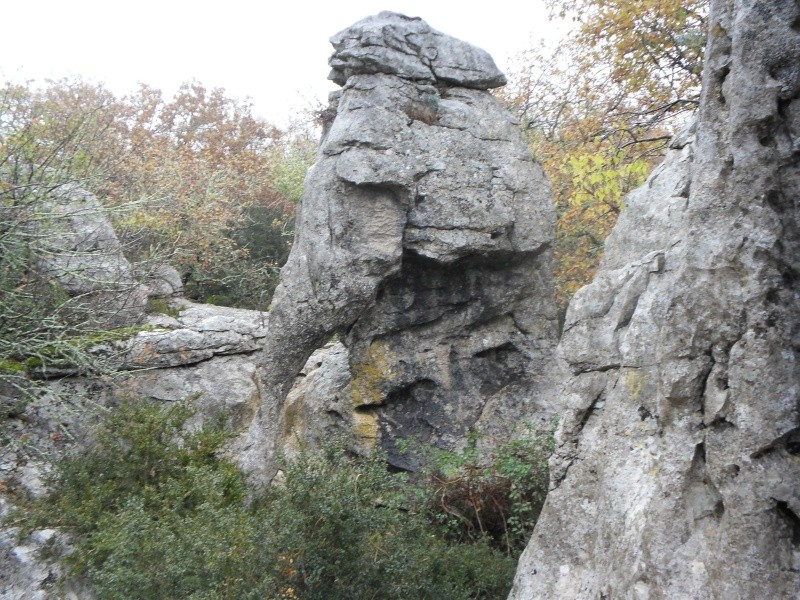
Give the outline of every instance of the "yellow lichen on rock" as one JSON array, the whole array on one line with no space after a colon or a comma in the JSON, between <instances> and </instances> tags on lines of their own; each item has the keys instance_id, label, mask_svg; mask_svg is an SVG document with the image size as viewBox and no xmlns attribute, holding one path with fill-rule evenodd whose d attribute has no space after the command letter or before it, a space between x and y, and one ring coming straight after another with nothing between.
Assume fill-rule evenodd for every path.
<instances>
[{"instance_id":1,"label":"yellow lichen on rock","mask_svg":"<svg viewBox=\"0 0 800 600\"><path fill-rule=\"evenodd\" d=\"M357 443L364 451L374 448L377 442L378 432L378 422L376 413L366 408L383 404L385 398L383 386L387 382L393 380L393 367L396 363L396 356L381 341L377 340L372 342L363 359L355 364L351 369L352 377L350 388L350 395L354 409L352 417L354 435Z\"/></svg>"},{"instance_id":2,"label":"yellow lichen on rock","mask_svg":"<svg viewBox=\"0 0 800 600\"><path fill-rule=\"evenodd\" d=\"M377 340L372 342L363 359L352 366L351 396L354 408L379 405L383 403L384 399L383 384L394 379L393 374L393 366L396 362L396 357L381 341Z\"/></svg>"},{"instance_id":3,"label":"yellow lichen on rock","mask_svg":"<svg viewBox=\"0 0 800 600\"><path fill-rule=\"evenodd\" d=\"M648 376L638 370L630 370L625 373L624 378L624 382L630 394L631 399L637 402L647 382Z\"/></svg>"},{"instance_id":4,"label":"yellow lichen on rock","mask_svg":"<svg viewBox=\"0 0 800 600\"><path fill-rule=\"evenodd\" d=\"M377 442L378 432L378 424L377 415L372 411L354 411L353 416L353 430L356 443L361 450L370 450L374 448Z\"/></svg>"}]
</instances>

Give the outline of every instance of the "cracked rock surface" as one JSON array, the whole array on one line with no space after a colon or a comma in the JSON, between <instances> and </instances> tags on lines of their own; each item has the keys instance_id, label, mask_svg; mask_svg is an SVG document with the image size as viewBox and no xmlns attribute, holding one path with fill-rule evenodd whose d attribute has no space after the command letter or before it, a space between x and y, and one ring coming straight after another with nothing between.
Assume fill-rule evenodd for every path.
<instances>
[{"instance_id":1,"label":"cracked rock surface","mask_svg":"<svg viewBox=\"0 0 800 600\"><path fill-rule=\"evenodd\" d=\"M263 341L266 336L266 312L194 303L179 298L171 303L176 312L175 317L162 314L148 316L148 323L153 329L141 332L122 344L120 374L111 389L116 397L142 397L165 402L171 402L189 399L197 412L188 425L193 426L222 414L227 415L229 426L237 432L247 428L255 415L260 401L259 368L263 359Z\"/></svg>"},{"instance_id":2,"label":"cracked rock surface","mask_svg":"<svg viewBox=\"0 0 800 600\"><path fill-rule=\"evenodd\" d=\"M564 384L560 394L568 409L558 431L557 450L551 461L551 490L530 544L521 560L510 599L556 598L715 599L800 597L800 374L798 363L800 332L798 199L800 195L800 34L797 27L800 11L795 1L719 0L713 2L701 104L696 128L677 137L663 165L626 202L627 208L606 244L606 254L595 280L572 299L559 349Z\"/></svg>"},{"instance_id":3,"label":"cracked rock surface","mask_svg":"<svg viewBox=\"0 0 800 600\"><path fill-rule=\"evenodd\" d=\"M38 215L29 217L28 229L33 241L31 245L40 269L54 278L65 292L95 309L95 321L98 326L114 327L134 323L143 316L150 290L135 279L133 268L123 254L122 247L104 208L94 195L74 184L65 184L52 188L42 200Z\"/></svg>"},{"instance_id":4,"label":"cracked rock surface","mask_svg":"<svg viewBox=\"0 0 800 600\"><path fill-rule=\"evenodd\" d=\"M263 348L262 341L266 335L266 312L194 303L181 300L176 302L179 311L175 317L164 315L151 316L148 320L154 329L141 332L128 342L121 369L154 368L164 368L195 364L217 356L257 352Z\"/></svg>"},{"instance_id":5,"label":"cracked rock surface","mask_svg":"<svg viewBox=\"0 0 800 600\"><path fill-rule=\"evenodd\" d=\"M487 90L505 81L487 53L429 28L422 20L383 12L358 23L333 37L332 79L343 87L332 95L316 163L310 170L297 214L296 238L273 302L265 341L264 400L250 440L241 450L245 468L269 476L274 444L280 437L283 406L290 386L312 352L338 333L349 351L350 391L355 432L365 446L382 445L399 468L408 466L393 450L393 439L414 437L447 449L461 444L470 428L492 429L501 419L514 420L526 414L547 419L555 410L536 393L547 373L555 337L555 319L550 265L555 216L550 188L539 166L532 161L513 119Z\"/></svg>"}]
</instances>

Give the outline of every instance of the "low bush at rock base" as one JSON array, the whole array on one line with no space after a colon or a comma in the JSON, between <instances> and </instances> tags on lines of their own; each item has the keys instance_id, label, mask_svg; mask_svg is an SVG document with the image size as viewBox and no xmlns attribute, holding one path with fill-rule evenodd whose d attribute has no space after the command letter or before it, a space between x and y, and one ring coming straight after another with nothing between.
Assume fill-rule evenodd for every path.
<instances>
[{"instance_id":1,"label":"low bush at rock base","mask_svg":"<svg viewBox=\"0 0 800 600\"><path fill-rule=\"evenodd\" d=\"M72 548L62 555L68 577L85 581L97 599L215 598L390 599L504 599L510 587L520 544L498 544L491 532L467 527L465 535L454 534L455 499L464 481L483 482L470 488L478 494L490 489L485 504L497 500L502 489L506 499L531 472L518 476L507 470L526 455L520 441L502 448L490 467L478 467L469 453L452 457L451 468L411 484L403 474L389 473L383 455L353 456L344 443L332 443L319 452L301 452L296 459L282 461L282 477L262 495L248 502L243 474L219 453L228 436L216 425L186 433L183 426L192 412L183 404L131 403L115 408L98 431L90 449L54 464L48 497L31 501L13 517L25 535L35 529L57 527L72 537Z\"/></svg>"},{"instance_id":2,"label":"low bush at rock base","mask_svg":"<svg viewBox=\"0 0 800 600\"><path fill-rule=\"evenodd\" d=\"M548 459L553 449L552 431L538 431L533 427L527 427L524 436L500 442L490 453L478 451L477 438L472 437L466 449L456 454L437 451L424 470L424 481L420 491L427 497L428 516L446 539L464 544L486 541L493 547L516 559L524 549L532 533L547 494L549 481Z\"/></svg>"}]
</instances>

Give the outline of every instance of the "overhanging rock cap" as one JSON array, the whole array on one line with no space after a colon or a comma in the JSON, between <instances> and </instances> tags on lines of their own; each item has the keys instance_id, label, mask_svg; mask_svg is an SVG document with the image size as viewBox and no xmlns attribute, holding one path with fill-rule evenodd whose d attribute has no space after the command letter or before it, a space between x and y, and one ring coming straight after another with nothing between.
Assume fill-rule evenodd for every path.
<instances>
[{"instance_id":1,"label":"overhanging rock cap","mask_svg":"<svg viewBox=\"0 0 800 600\"><path fill-rule=\"evenodd\" d=\"M342 87L352 75L383 73L416 80L445 83L454 86L478 89L489 89L505 85L507 80L486 51L433 29L420 18L384 11L377 15L368 17L333 36L330 41L334 47L334 52L328 62L332 69L328 78Z\"/></svg>"}]
</instances>

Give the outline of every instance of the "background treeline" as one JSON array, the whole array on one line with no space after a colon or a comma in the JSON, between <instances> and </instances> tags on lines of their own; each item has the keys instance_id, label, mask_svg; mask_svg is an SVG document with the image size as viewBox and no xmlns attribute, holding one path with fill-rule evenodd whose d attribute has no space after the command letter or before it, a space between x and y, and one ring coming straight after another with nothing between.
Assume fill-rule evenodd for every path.
<instances>
[{"instance_id":1,"label":"background treeline","mask_svg":"<svg viewBox=\"0 0 800 600\"><path fill-rule=\"evenodd\" d=\"M58 80L40 86L8 83L0 93L0 167L4 174L0 189L4 209L29 200L33 186L54 188L72 182L95 194L109 212L128 259L142 267L166 261L180 270L190 299L253 308L266 308L277 280L277 273L290 248L294 205L301 193L304 173L313 160L316 143L312 133L302 130L281 131L253 114L250 104L227 97L222 89L209 90L197 83L185 83L173 98L166 100L160 91L143 85L132 95L119 98L101 85L77 80Z\"/></svg>"}]
</instances>

